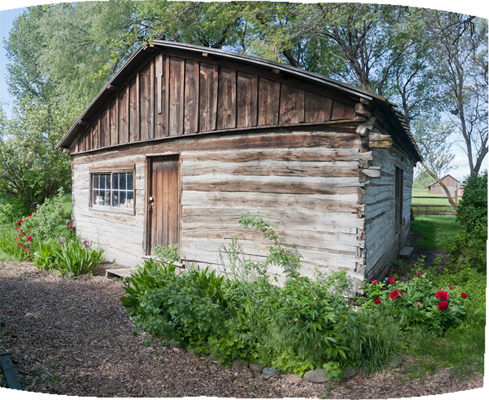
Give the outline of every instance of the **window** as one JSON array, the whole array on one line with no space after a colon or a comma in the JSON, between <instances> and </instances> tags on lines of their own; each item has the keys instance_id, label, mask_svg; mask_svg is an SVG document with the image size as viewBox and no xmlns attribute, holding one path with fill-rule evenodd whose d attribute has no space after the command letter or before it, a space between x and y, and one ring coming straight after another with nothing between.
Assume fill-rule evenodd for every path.
<instances>
[{"instance_id":1,"label":"window","mask_svg":"<svg viewBox=\"0 0 489 400\"><path fill-rule=\"evenodd\" d=\"M111 172L113 173L104 172L104 173L91 174L92 183L91 187L92 189L91 202L92 206L102 206L120 209L134 209L134 187L133 182L134 176L134 172Z\"/></svg>"}]
</instances>

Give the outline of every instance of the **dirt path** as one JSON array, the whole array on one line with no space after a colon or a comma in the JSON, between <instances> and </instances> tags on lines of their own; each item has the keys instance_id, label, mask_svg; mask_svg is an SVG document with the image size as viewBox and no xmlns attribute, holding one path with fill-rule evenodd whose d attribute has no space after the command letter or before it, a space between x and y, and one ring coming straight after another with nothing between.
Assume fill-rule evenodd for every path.
<instances>
[{"instance_id":1,"label":"dirt path","mask_svg":"<svg viewBox=\"0 0 489 400\"><path fill-rule=\"evenodd\" d=\"M297 385L290 382L283 376L269 379L246 372L236 372L214 363L209 363L182 349L162 346L160 342L151 340L149 336L137 332L125 314L119 299L124 293L121 283L96 276L90 279L83 277L76 280L56 278L53 274L39 271L28 263L0 263L0 352L10 352L19 378L31 391L69 395L107 397L161 397L204 396L260 398L282 398L286 397L321 398L326 395L324 385L305 382ZM442 393L481 387L483 382L480 376L466 382L455 382L447 370L440 371L438 375L420 385L415 380L406 382L399 379L403 373L399 370L368 378L358 375L339 385L328 395L333 398L384 398Z\"/></svg>"}]
</instances>

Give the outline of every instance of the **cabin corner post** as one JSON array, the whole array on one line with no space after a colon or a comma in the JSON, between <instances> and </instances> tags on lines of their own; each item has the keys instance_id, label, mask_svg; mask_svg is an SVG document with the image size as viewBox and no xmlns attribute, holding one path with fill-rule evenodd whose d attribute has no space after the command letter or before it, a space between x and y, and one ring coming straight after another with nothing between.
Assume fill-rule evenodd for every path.
<instances>
[{"instance_id":1,"label":"cabin corner post","mask_svg":"<svg viewBox=\"0 0 489 400\"><path fill-rule=\"evenodd\" d=\"M144 227L143 240L142 244L143 254L147 255L151 255L151 245L150 241L151 227L151 212L149 204L149 198L151 195L151 158L146 155L144 163L144 189Z\"/></svg>"}]
</instances>

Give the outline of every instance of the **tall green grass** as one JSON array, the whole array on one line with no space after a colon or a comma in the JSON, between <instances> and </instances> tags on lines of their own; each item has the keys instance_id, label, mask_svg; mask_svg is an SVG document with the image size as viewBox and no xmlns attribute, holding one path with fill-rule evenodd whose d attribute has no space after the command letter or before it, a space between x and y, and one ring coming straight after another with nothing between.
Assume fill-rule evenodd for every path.
<instances>
[{"instance_id":1,"label":"tall green grass","mask_svg":"<svg viewBox=\"0 0 489 400\"><path fill-rule=\"evenodd\" d=\"M411 230L419 235L419 239L414 247L422 249L439 249L446 248L448 241L461 230L460 223L456 220L456 216L448 215L416 215L414 221L411 222Z\"/></svg>"}]
</instances>

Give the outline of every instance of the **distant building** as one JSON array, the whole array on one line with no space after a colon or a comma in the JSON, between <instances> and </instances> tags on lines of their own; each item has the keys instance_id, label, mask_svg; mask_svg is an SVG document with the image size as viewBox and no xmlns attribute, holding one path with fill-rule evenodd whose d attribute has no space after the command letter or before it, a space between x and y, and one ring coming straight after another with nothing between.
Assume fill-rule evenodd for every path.
<instances>
[{"instance_id":1,"label":"distant building","mask_svg":"<svg viewBox=\"0 0 489 400\"><path fill-rule=\"evenodd\" d=\"M460 191L461 182L451 176L448 174L441 179L441 180L448 188L451 195L455 195L455 191L459 191L458 194L459 195L463 194L463 188L461 194ZM443 187L436 181L428 186L429 194L445 194Z\"/></svg>"}]
</instances>

